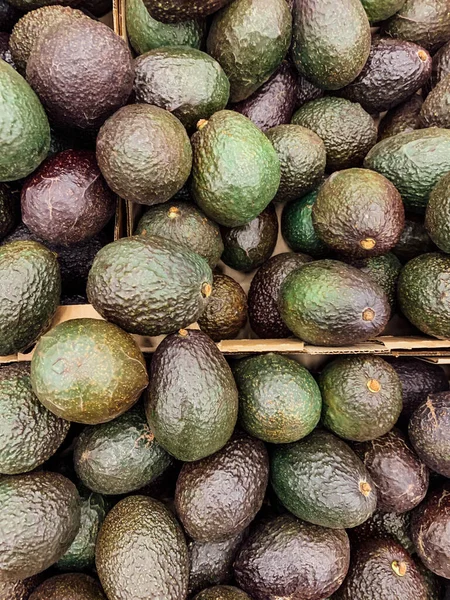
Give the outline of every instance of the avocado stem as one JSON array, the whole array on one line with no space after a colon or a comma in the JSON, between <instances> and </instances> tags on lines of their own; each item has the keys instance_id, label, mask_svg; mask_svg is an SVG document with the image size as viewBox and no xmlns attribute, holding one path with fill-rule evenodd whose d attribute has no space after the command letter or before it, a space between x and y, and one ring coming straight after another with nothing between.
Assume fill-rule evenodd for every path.
<instances>
[{"instance_id":1,"label":"avocado stem","mask_svg":"<svg viewBox=\"0 0 450 600\"><path fill-rule=\"evenodd\" d=\"M381 385L379 381L375 379L369 379L367 383L367 388L368 388L370 392L376 393L380 391L381 389Z\"/></svg>"},{"instance_id":2,"label":"avocado stem","mask_svg":"<svg viewBox=\"0 0 450 600\"><path fill-rule=\"evenodd\" d=\"M366 321L373 321L373 320L375 316L375 312L374 310L370 308L367 308L363 311L362 316L363 320Z\"/></svg>"},{"instance_id":3,"label":"avocado stem","mask_svg":"<svg viewBox=\"0 0 450 600\"><path fill-rule=\"evenodd\" d=\"M367 497L371 493L372 489L371 485L367 482L363 481L364 482L360 482L360 490L363 495Z\"/></svg>"},{"instance_id":4,"label":"avocado stem","mask_svg":"<svg viewBox=\"0 0 450 600\"><path fill-rule=\"evenodd\" d=\"M168 212L168 216L170 219L174 219L175 218L180 214L180 210L176 207L173 206L169 208Z\"/></svg>"},{"instance_id":5,"label":"avocado stem","mask_svg":"<svg viewBox=\"0 0 450 600\"><path fill-rule=\"evenodd\" d=\"M372 238L366 238L360 241L360 246L365 250L369 250L373 249L376 245L376 240Z\"/></svg>"},{"instance_id":6,"label":"avocado stem","mask_svg":"<svg viewBox=\"0 0 450 600\"><path fill-rule=\"evenodd\" d=\"M397 575L401 577L405 576L405 575L407 571L407 564L403 561L399 562L395 560L396 561L393 561L391 566L393 570L396 574Z\"/></svg>"},{"instance_id":7,"label":"avocado stem","mask_svg":"<svg viewBox=\"0 0 450 600\"><path fill-rule=\"evenodd\" d=\"M187 337L188 335L188 331L185 329L180 329L178 332L178 334L182 337Z\"/></svg>"},{"instance_id":8,"label":"avocado stem","mask_svg":"<svg viewBox=\"0 0 450 600\"><path fill-rule=\"evenodd\" d=\"M203 297L207 298L211 295L212 291L212 286L208 283L204 283L201 289L201 294L202 292Z\"/></svg>"},{"instance_id":9,"label":"avocado stem","mask_svg":"<svg viewBox=\"0 0 450 600\"><path fill-rule=\"evenodd\" d=\"M197 129L200 130L204 128L207 125L208 121L207 119L200 119L197 123Z\"/></svg>"}]
</instances>

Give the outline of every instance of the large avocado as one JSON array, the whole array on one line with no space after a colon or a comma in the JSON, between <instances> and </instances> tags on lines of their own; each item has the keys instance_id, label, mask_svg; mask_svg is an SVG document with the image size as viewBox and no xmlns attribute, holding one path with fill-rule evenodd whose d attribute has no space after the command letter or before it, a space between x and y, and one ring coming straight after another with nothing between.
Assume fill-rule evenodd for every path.
<instances>
[{"instance_id":1,"label":"large avocado","mask_svg":"<svg viewBox=\"0 0 450 600\"><path fill-rule=\"evenodd\" d=\"M284 240L289 247L295 252L303 252L315 258L323 258L332 253L330 249L318 236L315 230L312 220L312 209L318 195L317 189L308 194L286 204L283 209L281 219L281 232Z\"/></svg>"},{"instance_id":2,"label":"large avocado","mask_svg":"<svg viewBox=\"0 0 450 600\"><path fill-rule=\"evenodd\" d=\"M16 222L18 212L16 206L17 202L14 194L7 184L0 183L0 241L11 232Z\"/></svg>"},{"instance_id":3,"label":"large avocado","mask_svg":"<svg viewBox=\"0 0 450 600\"><path fill-rule=\"evenodd\" d=\"M102 585L109 600L131 600L153 598L160 598L166 600L185 600L187 594L189 567L188 551L182 530L177 521L163 504L151 498L139 495L128 497L120 501L108 514L104 522L97 541L96 554L96 567Z\"/></svg>"},{"instance_id":4,"label":"large avocado","mask_svg":"<svg viewBox=\"0 0 450 600\"><path fill-rule=\"evenodd\" d=\"M450 172L441 179L432 190L426 210L425 221L425 227L434 243L444 252L450 253L450 229L449 225L450 211Z\"/></svg>"},{"instance_id":5,"label":"large avocado","mask_svg":"<svg viewBox=\"0 0 450 600\"><path fill-rule=\"evenodd\" d=\"M177 333L167 336L157 349L152 359L150 384L146 393L146 410L148 421L157 441L169 452L179 460L188 461L196 461L220 450L230 438L237 420L238 406L238 393L231 370L222 354L212 340L203 332L192 330L181 330Z\"/></svg>"},{"instance_id":6,"label":"large avocado","mask_svg":"<svg viewBox=\"0 0 450 600\"><path fill-rule=\"evenodd\" d=\"M48 579L37 588L31 595L29 600L106 600L100 586L96 580L87 574L69 573L71 574L57 575Z\"/></svg>"},{"instance_id":7,"label":"large avocado","mask_svg":"<svg viewBox=\"0 0 450 600\"><path fill-rule=\"evenodd\" d=\"M371 23L375 23L387 19L397 13L403 6L406 0L361 0L364 8Z\"/></svg>"},{"instance_id":8,"label":"large avocado","mask_svg":"<svg viewBox=\"0 0 450 600\"><path fill-rule=\"evenodd\" d=\"M379 141L392 136L402 133L410 132L423 127L420 118L420 113L423 102L423 98L418 94L415 94L409 99L387 112L385 116L380 121L378 130L379 136Z\"/></svg>"},{"instance_id":9,"label":"large avocado","mask_svg":"<svg viewBox=\"0 0 450 600\"><path fill-rule=\"evenodd\" d=\"M396 311L397 305L397 284L402 266L398 258L391 252L380 256L371 257L363 259L352 260L351 264L369 275L384 291L388 297L390 303L392 315Z\"/></svg>"},{"instance_id":10,"label":"large avocado","mask_svg":"<svg viewBox=\"0 0 450 600\"><path fill-rule=\"evenodd\" d=\"M232 0L145 0L145 4L148 10L155 18L165 22L174 22L185 21L189 19L208 16L228 4Z\"/></svg>"},{"instance_id":11,"label":"large avocado","mask_svg":"<svg viewBox=\"0 0 450 600\"><path fill-rule=\"evenodd\" d=\"M448 107L450 103L450 75L448 75L440 81L427 97L423 104L420 115L422 124L426 127L434 127L450 128L450 120Z\"/></svg>"},{"instance_id":12,"label":"large avocado","mask_svg":"<svg viewBox=\"0 0 450 600\"><path fill-rule=\"evenodd\" d=\"M101 315L129 332L144 335L158 335L175 331L196 321L208 303L211 294L213 278L211 270L206 260L177 242L157 237L134 236L130 238L123 238L104 247L96 256L88 278L87 292L89 300Z\"/></svg>"}]
</instances>

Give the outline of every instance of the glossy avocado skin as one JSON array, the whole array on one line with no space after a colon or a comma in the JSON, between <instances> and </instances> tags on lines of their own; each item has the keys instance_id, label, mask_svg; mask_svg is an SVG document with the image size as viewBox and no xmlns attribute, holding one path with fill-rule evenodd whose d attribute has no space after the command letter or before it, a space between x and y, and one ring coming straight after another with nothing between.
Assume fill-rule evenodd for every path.
<instances>
[{"instance_id":1,"label":"glossy avocado skin","mask_svg":"<svg viewBox=\"0 0 450 600\"><path fill-rule=\"evenodd\" d=\"M324 598L333 593L342 583L348 570L350 559L350 547L347 533L343 530L331 530L296 519L290 515L281 515L259 525L238 553L234 566L236 579L239 585L256 600L266 600L266 598ZM272 560L275 555L278 560Z\"/></svg>"},{"instance_id":2,"label":"glossy avocado skin","mask_svg":"<svg viewBox=\"0 0 450 600\"><path fill-rule=\"evenodd\" d=\"M35 590L31 595L29 600L105 600L105 597L98 582L93 578L88 575L79 573L71 573L69 574L59 575L49 578Z\"/></svg>"},{"instance_id":3,"label":"glossy avocado skin","mask_svg":"<svg viewBox=\"0 0 450 600\"><path fill-rule=\"evenodd\" d=\"M283 209L281 220L281 231L283 238L289 247L295 252L303 252L315 258L323 258L330 254L330 249L326 245L317 235L312 220L312 209L318 194L318 190L314 190L305 196L292 201L286 205Z\"/></svg>"},{"instance_id":4,"label":"glossy avocado skin","mask_svg":"<svg viewBox=\"0 0 450 600\"><path fill-rule=\"evenodd\" d=\"M355 260L351 262L351 264L371 276L383 289L389 299L392 315L395 311L397 306L397 284L401 269L401 264L398 258L391 251L383 255Z\"/></svg>"},{"instance_id":5,"label":"glossy avocado skin","mask_svg":"<svg viewBox=\"0 0 450 600\"><path fill-rule=\"evenodd\" d=\"M450 120L448 108L450 101L450 75L445 76L429 94L423 104L420 115L421 121L425 127L435 127L450 128Z\"/></svg>"},{"instance_id":6,"label":"glossy avocado skin","mask_svg":"<svg viewBox=\"0 0 450 600\"><path fill-rule=\"evenodd\" d=\"M146 0L145 4L148 10L155 18L164 22L174 22L185 21L194 18L204 17L219 10L232 0L198 0L194 1L190 0Z\"/></svg>"},{"instance_id":7,"label":"glossy avocado skin","mask_svg":"<svg viewBox=\"0 0 450 600\"><path fill-rule=\"evenodd\" d=\"M250 600L249 596L244 592L233 586L215 586L215 587L207 589L203 591L196 595L194 600Z\"/></svg>"},{"instance_id":8,"label":"glossy avocado skin","mask_svg":"<svg viewBox=\"0 0 450 600\"><path fill-rule=\"evenodd\" d=\"M405 548L405 550L411 554L415 553L415 548L411 538L411 534L410 530L412 511L398 514L395 512L386 512L377 509L370 518L360 525L348 531L352 544L362 545L367 541L377 538L391 538Z\"/></svg>"},{"instance_id":9,"label":"glossy avocado skin","mask_svg":"<svg viewBox=\"0 0 450 600\"><path fill-rule=\"evenodd\" d=\"M400 260L403 264L421 254L433 252L437 250L425 228L423 222L418 215L412 215L414 219L409 214L405 220L405 225L399 241L392 251Z\"/></svg>"},{"instance_id":10,"label":"glossy avocado skin","mask_svg":"<svg viewBox=\"0 0 450 600\"><path fill-rule=\"evenodd\" d=\"M15 226L17 218L16 202L13 194L9 187L5 184L0 184L0 241L7 236Z\"/></svg>"},{"instance_id":11,"label":"glossy avocado skin","mask_svg":"<svg viewBox=\"0 0 450 600\"><path fill-rule=\"evenodd\" d=\"M382 119L379 125L379 141L398 134L413 131L422 127L420 117L420 113L423 102L422 96L415 94L409 99L390 110L387 113Z\"/></svg>"},{"instance_id":12,"label":"glossy avocado skin","mask_svg":"<svg viewBox=\"0 0 450 600\"><path fill-rule=\"evenodd\" d=\"M431 192L429 201L427 206L425 218L425 227L433 242L444 252L450 253L450 230L448 226L448 222L450 213L450 173L441 178Z\"/></svg>"},{"instance_id":13,"label":"glossy avocado skin","mask_svg":"<svg viewBox=\"0 0 450 600\"><path fill-rule=\"evenodd\" d=\"M406 0L362 0L362 3L369 19L370 23L376 23L392 16L402 8Z\"/></svg>"},{"instance_id":14,"label":"glossy avocado skin","mask_svg":"<svg viewBox=\"0 0 450 600\"><path fill-rule=\"evenodd\" d=\"M274 447L271 458L271 482L276 494L286 508L299 518L314 524L333 529L349 528L357 526L369 518L376 508L376 493L375 486L363 464L347 444L332 434L322 430L316 430L310 436L292 444ZM332 478L323 466L332 460Z\"/></svg>"}]
</instances>

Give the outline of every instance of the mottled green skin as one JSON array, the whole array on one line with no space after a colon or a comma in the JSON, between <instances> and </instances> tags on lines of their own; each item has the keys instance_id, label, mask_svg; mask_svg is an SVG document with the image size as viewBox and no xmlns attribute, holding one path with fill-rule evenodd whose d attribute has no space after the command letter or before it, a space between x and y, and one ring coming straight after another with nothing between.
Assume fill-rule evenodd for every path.
<instances>
[{"instance_id":1,"label":"mottled green skin","mask_svg":"<svg viewBox=\"0 0 450 600\"><path fill-rule=\"evenodd\" d=\"M374 356L355 356L337 358L326 366L319 377L319 384L323 400L322 420L324 425L336 434L345 439L357 441L372 440L390 431L395 424L402 410L402 388L400 380L394 368L381 358ZM380 390L374 392L368 387L373 379L381 386Z\"/></svg>"},{"instance_id":2,"label":"mottled green skin","mask_svg":"<svg viewBox=\"0 0 450 600\"><path fill-rule=\"evenodd\" d=\"M230 81L232 102L239 102L247 98L266 82L285 57L291 43L292 23L291 13L285 0L236 0L214 17L207 40L207 50L222 66Z\"/></svg>"},{"instance_id":3,"label":"mottled green skin","mask_svg":"<svg viewBox=\"0 0 450 600\"><path fill-rule=\"evenodd\" d=\"M305 77L320 88L334 90L341 88L353 81L363 69L370 52L371 37L369 21L360 0L295 0L292 57L297 68Z\"/></svg>"},{"instance_id":4,"label":"mottled green skin","mask_svg":"<svg viewBox=\"0 0 450 600\"><path fill-rule=\"evenodd\" d=\"M395 312L397 304L397 284L402 266L398 258L391 251L385 255L367 258L354 261L350 263L369 275L375 281L379 284L386 294L389 300L392 314Z\"/></svg>"},{"instance_id":5,"label":"mottled green skin","mask_svg":"<svg viewBox=\"0 0 450 600\"><path fill-rule=\"evenodd\" d=\"M246 224L262 212L275 196L280 182L280 165L278 157L271 143L261 131L248 119L242 115L233 111L226 110L217 112L192 138L193 154L192 189L195 201L206 214L221 225L232 227Z\"/></svg>"},{"instance_id":6,"label":"mottled green skin","mask_svg":"<svg viewBox=\"0 0 450 600\"><path fill-rule=\"evenodd\" d=\"M100 586L97 581L88 575L75 573L60 575L52 577L39 586L31 595L29 600L107 600L102 591Z\"/></svg>"},{"instance_id":7,"label":"mottled green skin","mask_svg":"<svg viewBox=\"0 0 450 600\"><path fill-rule=\"evenodd\" d=\"M61 291L61 278L56 254L52 252L37 242L25 241L6 244L0 247L0 279L2 283L0 290L0 304L2 308L0 318L0 355L7 355L23 351L33 344L36 340L50 325L59 303Z\"/></svg>"},{"instance_id":8,"label":"mottled green skin","mask_svg":"<svg viewBox=\"0 0 450 600\"><path fill-rule=\"evenodd\" d=\"M194 323L201 314L209 301L209 289L213 280L212 272L206 260L186 247L174 241L155 236L149 237L135 236L130 238L124 238L106 246L97 254L88 278L87 291L89 300L101 315L129 332L144 335L158 335L171 332Z\"/></svg>"},{"instance_id":9,"label":"mottled green skin","mask_svg":"<svg viewBox=\"0 0 450 600\"><path fill-rule=\"evenodd\" d=\"M399 11L404 5L406 0L361 0L370 22L375 23L389 18Z\"/></svg>"},{"instance_id":10,"label":"mottled green skin","mask_svg":"<svg viewBox=\"0 0 450 600\"><path fill-rule=\"evenodd\" d=\"M398 296L400 309L413 325L426 334L439 338L445 339L450 336L450 257L439 253L430 253L416 257L406 264L400 275L398 283Z\"/></svg>"},{"instance_id":11,"label":"mottled green skin","mask_svg":"<svg viewBox=\"0 0 450 600\"><path fill-rule=\"evenodd\" d=\"M306 103L294 114L291 122L313 130L323 141L326 149L328 170L339 170L359 166L368 152L377 141L377 128L372 117L358 104L342 98L327 96Z\"/></svg>"},{"instance_id":12,"label":"mottled green skin","mask_svg":"<svg viewBox=\"0 0 450 600\"><path fill-rule=\"evenodd\" d=\"M376 492L375 487L364 465L346 443L326 431L317 430L306 438L287 446L276 446L272 454L271 465L271 479L274 490L285 507L297 517L309 522L334 529L349 528L359 525L369 518L376 508ZM364 494L360 487L364 482L369 490Z\"/></svg>"},{"instance_id":13,"label":"mottled green skin","mask_svg":"<svg viewBox=\"0 0 450 600\"><path fill-rule=\"evenodd\" d=\"M443 175L450 171L450 130L437 128L428 129L398 134L383 140L374 146L368 154L364 162L364 167L377 171L389 179L401 194L406 209L415 212L423 212L427 204L430 193L435 185Z\"/></svg>"},{"instance_id":14,"label":"mottled green skin","mask_svg":"<svg viewBox=\"0 0 450 600\"><path fill-rule=\"evenodd\" d=\"M275 200L281 202L295 199L313 190L321 181L324 174L326 162L326 151L323 141L312 131L298 125L292 124L288 125L280 125L270 129L265 133L272 143L279 157L281 169L281 181Z\"/></svg>"},{"instance_id":15,"label":"mottled green skin","mask_svg":"<svg viewBox=\"0 0 450 600\"><path fill-rule=\"evenodd\" d=\"M67 321L58 325L40 339L36 347L31 364L31 379L34 392L42 403L55 414L68 420L88 424L104 423L116 418L130 408L138 399L148 382L148 377L142 353L132 337L111 323L95 319L85 318Z\"/></svg>"},{"instance_id":16,"label":"mottled green skin","mask_svg":"<svg viewBox=\"0 0 450 600\"><path fill-rule=\"evenodd\" d=\"M238 413L238 393L231 370L223 356L211 339L203 332L192 330L167 336L158 347L152 359L150 383L145 396L147 419L157 440L170 454L183 461L197 461L221 449L230 438L236 424Z\"/></svg>"},{"instance_id":17,"label":"mottled green skin","mask_svg":"<svg viewBox=\"0 0 450 600\"><path fill-rule=\"evenodd\" d=\"M411 538L410 531L411 518L412 514L410 511L405 513L385 512L377 510L367 521L349 531L350 540L355 544L364 544L365 542L375 538L392 538L400 544L411 554L415 552L415 548Z\"/></svg>"},{"instance_id":18,"label":"mottled green skin","mask_svg":"<svg viewBox=\"0 0 450 600\"><path fill-rule=\"evenodd\" d=\"M429 94L423 104L420 115L421 120L424 127L434 127L450 128L450 109L450 75L445 76Z\"/></svg>"},{"instance_id":19,"label":"mottled green skin","mask_svg":"<svg viewBox=\"0 0 450 600\"><path fill-rule=\"evenodd\" d=\"M427 206L425 218L425 227L430 236L433 241L443 252L450 253L450 171L436 185L430 195L429 201Z\"/></svg>"},{"instance_id":20,"label":"mottled green skin","mask_svg":"<svg viewBox=\"0 0 450 600\"><path fill-rule=\"evenodd\" d=\"M321 241L316 232L312 220L312 208L317 198L318 190L315 190L304 196L287 204L283 209L281 220L281 233L287 245L295 252L303 252L310 255L315 258L322 258L331 252L324 242Z\"/></svg>"},{"instance_id":21,"label":"mottled green skin","mask_svg":"<svg viewBox=\"0 0 450 600\"><path fill-rule=\"evenodd\" d=\"M399 241L392 251L400 260L400 261L404 263L422 254L436 251L437 249L427 232L422 221L407 219L405 221L405 225Z\"/></svg>"},{"instance_id":22,"label":"mottled green skin","mask_svg":"<svg viewBox=\"0 0 450 600\"><path fill-rule=\"evenodd\" d=\"M80 525L80 498L73 483L60 474L40 471L21 475L5 476L0 479L0 500L2 508L2 518L0 524L0 578L7 581L14 581L30 577L48 568L66 552L75 537Z\"/></svg>"},{"instance_id":23,"label":"mottled green skin","mask_svg":"<svg viewBox=\"0 0 450 600\"><path fill-rule=\"evenodd\" d=\"M411 98L387 112L380 122L378 130L379 136L379 141L392 136L402 133L410 132L422 128L422 124L420 118L420 113L423 102L423 98L419 94L414 94Z\"/></svg>"},{"instance_id":24,"label":"mottled green skin","mask_svg":"<svg viewBox=\"0 0 450 600\"><path fill-rule=\"evenodd\" d=\"M195 596L194 600L250 600L250 597L244 592L233 586L216 586L205 590Z\"/></svg>"},{"instance_id":25,"label":"mottled green skin","mask_svg":"<svg viewBox=\"0 0 450 600\"><path fill-rule=\"evenodd\" d=\"M17 218L17 211L15 199L11 191L6 184L0 184L0 240L2 240L15 226Z\"/></svg>"},{"instance_id":26,"label":"mottled green skin","mask_svg":"<svg viewBox=\"0 0 450 600\"><path fill-rule=\"evenodd\" d=\"M204 36L204 27L202 23L197 21L185 21L174 24L168 24L158 21L151 17L142 0L129 0L126 4L126 20L127 32L131 45L138 55L140 55L153 49L166 46L187 46L200 49Z\"/></svg>"},{"instance_id":27,"label":"mottled green skin","mask_svg":"<svg viewBox=\"0 0 450 600\"><path fill-rule=\"evenodd\" d=\"M312 432L320 420L322 400L318 385L310 373L296 361L278 354L268 353L244 359L238 362L233 371L239 393L239 423L251 435L269 443L279 444L297 441Z\"/></svg>"},{"instance_id":28,"label":"mottled green skin","mask_svg":"<svg viewBox=\"0 0 450 600\"><path fill-rule=\"evenodd\" d=\"M338 346L362 342L378 335L385 329L390 317L389 300L380 286L368 275L355 268L335 260L321 260L309 263L288 275L282 284L279 295L279 308L282 319L290 330L299 338L312 344ZM371 320L365 319L369 308Z\"/></svg>"},{"instance_id":29,"label":"mottled green skin","mask_svg":"<svg viewBox=\"0 0 450 600\"><path fill-rule=\"evenodd\" d=\"M108 514L98 537L96 552L96 567L102 585L109 600L145 600L149 598L160 598L166 600L186 600L189 570L189 561L186 543L181 527L168 509L161 503L151 498L143 496L130 496L119 502Z\"/></svg>"},{"instance_id":30,"label":"mottled green skin","mask_svg":"<svg viewBox=\"0 0 450 600\"><path fill-rule=\"evenodd\" d=\"M156 18L164 22L174 22L185 21L189 19L207 16L217 11L232 0L146 0L145 4L149 12Z\"/></svg>"},{"instance_id":31,"label":"mottled green skin","mask_svg":"<svg viewBox=\"0 0 450 600\"><path fill-rule=\"evenodd\" d=\"M85 486L95 492L107 495L117 495L126 494L139 489L150 483L164 472L172 462L171 458L155 440L146 421L145 414L141 406L137 406L111 422L84 429L76 443L74 453L74 462L76 473Z\"/></svg>"},{"instance_id":32,"label":"mottled green skin","mask_svg":"<svg viewBox=\"0 0 450 600\"><path fill-rule=\"evenodd\" d=\"M4 365L0 370L0 474L17 474L30 471L38 467L51 457L63 442L70 427L70 423L55 416L42 405L32 391L29 365Z\"/></svg>"},{"instance_id":33,"label":"mottled green skin","mask_svg":"<svg viewBox=\"0 0 450 600\"><path fill-rule=\"evenodd\" d=\"M25 177L35 170L46 157L50 146L50 128L46 114L36 94L28 84L16 70L4 61L0 59L0 102L2 106L0 118L0 142L2 149L0 160L0 182L17 180Z\"/></svg>"}]
</instances>

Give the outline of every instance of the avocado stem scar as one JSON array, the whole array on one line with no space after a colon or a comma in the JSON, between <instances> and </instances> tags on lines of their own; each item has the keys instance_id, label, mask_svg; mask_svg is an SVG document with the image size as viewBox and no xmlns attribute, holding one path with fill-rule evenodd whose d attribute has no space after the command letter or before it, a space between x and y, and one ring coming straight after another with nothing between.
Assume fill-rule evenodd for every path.
<instances>
[{"instance_id":1,"label":"avocado stem scar","mask_svg":"<svg viewBox=\"0 0 450 600\"><path fill-rule=\"evenodd\" d=\"M376 393L380 391L381 389L381 385L379 381L375 379L369 379L367 383L367 387L371 392Z\"/></svg>"},{"instance_id":2,"label":"avocado stem scar","mask_svg":"<svg viewBox=\"0 0 450 600\"><path fill-rule=\"evenodd\" d=\"M375 314L374 310L370 308L367 308L363 311L362 316L363 320L366 321L373 321Z\"/></svg>"},{"instance_id":3,"label":"avocado stem scar","mask_svg":"<svg viewBox=\"0 0 450 600\"><path fill-rule=\"evenodd\" d=\"M363 495L367 497L371 493L372 489L371 485L367 482L363 481L364 482L360 482L360 490Z\"/></svg>"},{"instance_id":4,"label":"avocado stem scar","mask_svg":"<svg viewBox=\"0 0 450 600\"><path fill-rule=\"evenodd\" d=\"M373 249L376 245L376 240L372 238L366 238L360 241L360 246L365 250L369 250Z\"/></svg>"},{"instance_id":5,"label":"avocado stem scar","mask_svg":"<svg viewBox=\"0 0 450 600\"><path fill-rule=\"evenodd\" d=\"M178 332L178 334L182 337L187 337L188 335L188 331L185 329L180 329Z\"/></svg>"},{"instance_id":6,"label":"avocado stem scar","mask_svg":"<svg viewBox=\"0 0 450 600\"><path fill-rule=\"evenodd\" d=\"M200 119L197 123L197 129L200 130L204 128L207 125L208 121L207 119Z\"/></svg>"},{"instance_id":7,"label":"avocado stem scar","mask_svg":"<svg viewBox=\"0 0 450 600\"><path fill-rule=\"evenodd\" d=\"M398 576L402 577L406 574L407 570L407 564L403 561L399 562L397 561L393 561L391 566L393 570Z\"/></svg>"},{"instance_id":8,"label":"avocado stem scar","mask_svg":"<svg viewBox=\"0 0 450 600\"><path fill-rule=\"evenodd\" d=\"M207 298L211 295L212 291L212 287L209 283L205 283L202 285L201 292L203 296L203 297Z\"/></svg>"},{"instance_id":9,"label":"avocado stem scar","mask_svg":"<svg viewBox=\"0 0 450 600\"><path fill-rule=\"evenodd\" d=\"M169 208L168 212L168 216L170 219L174 219L175 218L180 214L180 210L176 207L173 206Z\"/></svg>"}]
</instances>

